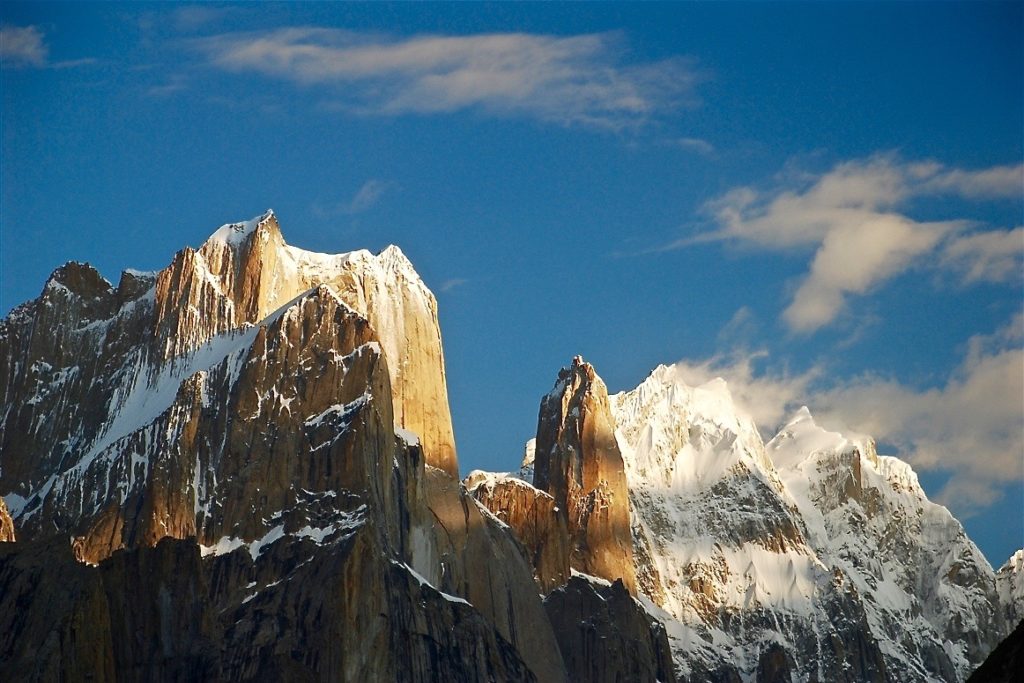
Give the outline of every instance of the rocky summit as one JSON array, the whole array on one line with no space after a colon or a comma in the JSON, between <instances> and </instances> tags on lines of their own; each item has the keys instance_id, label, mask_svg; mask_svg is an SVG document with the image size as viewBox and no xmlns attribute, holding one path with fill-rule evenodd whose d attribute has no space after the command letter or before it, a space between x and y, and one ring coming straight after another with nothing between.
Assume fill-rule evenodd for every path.
<instances>
[{"instance_id":1,"label":"rocky summit","mask_svg":"<svg viewBox=\"0 0 1024 683\"><path fill-rule=\"evenodd\" d=\"M71 262L55 270L36 299L11 310L0 330L0 680L189 681L963 681L1011 633L1024 614L1020 552L996 574L946 509L929 501L906 463L877 453L871 438L828 432L804 408L767 442L732 400L724 380L689 387L671 365L657 368L636 390L610 396L594 367L578 357L558 373L553 389L540 400L537 430L518 473L474 472L460 482L435 299L398 247L325 256L289 246L272 211L248 221L221 226L197 249L185 248L160 272L125 271L115 287L88 264Z\"/></svg>"}]
</instances>

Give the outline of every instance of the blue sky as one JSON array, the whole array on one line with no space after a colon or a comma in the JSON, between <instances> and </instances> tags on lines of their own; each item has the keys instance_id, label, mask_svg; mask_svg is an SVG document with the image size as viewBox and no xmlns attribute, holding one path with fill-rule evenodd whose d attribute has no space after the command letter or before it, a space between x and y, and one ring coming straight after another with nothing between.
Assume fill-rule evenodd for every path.
<instances>
[{"instance_id":1,"label":"blue sky","mask_svg":"<svg viewBox=\"0 0 1024 683\"><path fill-rule=\"evenodd\" d=\"M534 5L158 5L5 3L0 9L2 161L0 180L0 310L34 297L53 268L70 259L90 261L112 280L126 267L159 269L184 245L198 246L217 226L275 208L289 243L326 253L399 244L438 296L461 469L512 469L535 427L538 404L562 366L579 352L595 364L612 391L630 389L659 363L684 362L695 381L721 374L768 434L803 402L824 422L874 434L884 451L910 460L932 498L947 503L996 566L1024 541L1024 374L1022 303L1024 112L1023 12L1021 3Z\"/></svg>"}]
</instances>

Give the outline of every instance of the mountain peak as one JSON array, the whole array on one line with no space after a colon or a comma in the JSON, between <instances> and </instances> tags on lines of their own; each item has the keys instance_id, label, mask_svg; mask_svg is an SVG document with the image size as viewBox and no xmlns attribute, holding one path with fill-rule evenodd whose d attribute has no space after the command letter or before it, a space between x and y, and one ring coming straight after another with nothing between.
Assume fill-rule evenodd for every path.
<instances>
[{"instance_id":1,"label":"mountain peak","mask_svg":"<svg viewBox=\"0 0 1024 683\"><path fill-rule=\"evenodd\" d=\"M268 209L266 212L247 221L225 224L220 227L207 239L206 243L214 242L234 246L244 243L250 235L263 225L272 223L277 228L277 219L273 209Z\"/></svg>"}]
</instances>

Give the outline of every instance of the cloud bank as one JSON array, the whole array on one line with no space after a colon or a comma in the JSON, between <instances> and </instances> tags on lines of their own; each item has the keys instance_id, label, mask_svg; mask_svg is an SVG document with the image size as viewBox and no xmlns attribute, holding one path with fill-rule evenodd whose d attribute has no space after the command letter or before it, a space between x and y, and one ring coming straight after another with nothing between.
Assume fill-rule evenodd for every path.
<instances>
[{"instance_id":1,"label":"cloud bank","mask_svg":"<svg viewBox=\"0 0 1024 683\"><path fill-rule=\"evenodd\" d=\"M504 33L451 36L429 35L401 37L313 27L296 27L262 32L230 33L196 39L190 43L212 67L231 73L250 73L277 78L301 86L332 86L335 107L366 114L421 114L473 110L502 115L520 115L564 125L585 125L614 129L638 125L655 116L693 102L695 86L701 78L692 61L680 58L643 62L632 61L619 34L560 36L523 33Z\"/></svg>"},{"instance_id":2,"label":"cloud bank","mask_svg":"<svg viewBox=\"0 0 1024 683\"><path fill-rule=\"evenodd\" d=\"M931 265L958 273L964 283L983 281L1009 281L1020 274L1018 266L1024 253L1024 232L1021 228L1005 231L982 230L979 223L966 216L936 222L914 219L913 200L950 195L969 200L1020 199L1024 193L1024 165L1000 166L978 170L953 169L934 162L905 162L889 154L839 164L824 174L806 177L798 184L766 191L740 186L707 203L704 208L716 225L714 230L671 244L667 248L680 248L703 242L732 241L771 251L809 250L814 252L808 272L783 313L786 324L797 333L811 333L833 322L844 310L850 296L863 295L893 277L921 264L925 256L932 256Z\"/></svg>"}]
</instances>

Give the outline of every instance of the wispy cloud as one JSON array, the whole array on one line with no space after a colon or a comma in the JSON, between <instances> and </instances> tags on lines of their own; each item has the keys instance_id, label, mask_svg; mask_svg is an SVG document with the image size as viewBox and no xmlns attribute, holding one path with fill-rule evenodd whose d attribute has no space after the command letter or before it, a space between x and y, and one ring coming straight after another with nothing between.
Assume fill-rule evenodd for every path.
<instances>
[{"instance_id":1,"label":"wispy cloud","mask_svg":"<svg viewBox=\"0 0 1024 683\"><path fill-rule=\"evenodd\" d=\"M45 67L48 59L48 48L45 42L43 33L35 26L16 27L12 26L0 27L0 63L13 66L22 66Z\"/></svg>"},{"instance_id":2,"label":"wispy cloud","mask_svg":"<svg viewBox=\"0 0 1024 683\"><path fill-rule=\"evenodd\" d=\"M170 15L171 24L176 30L185 32L191 31L218 23L243 10L239 7L199 5L188 5L175 8Z\"/></svg>"},{"instance_id":3,"label":"wispy cloud","mask_svg":"<svg viewBox=\"0 0 1024 683\"><path fill-rule=\"evenodd\" d=\"M718 333L717 337L720 342L733 346L750 344L757 336L759 327L756 317L751 308L747 306L741 306Z\"/></svg>"},{"instance_id":4,"label":"wispy cloud","mask_svg":"<svg viewBox=\"0 0 1024 683\"><path fill-rule=\"evenodd\" d=\"M331 96L338 107L361 114L427 114L471 109L499 115L520 115L565 125L581 124L616 129L636 125L695 101L694 88L702 77L691 60L678 57L646 63L632 60L619 34L560 36L520 33L400 37L313 27L300 27L253 33L229 33L195 40L191 43L213 67L229 72L262 74L305 86L334 87Z\"/></svg>"},{"instance_id":5,"label":"wispy cloud","mask_svg":"<svg viewBox=\"0 0 1024 683\"><path fill-rule=\"evenodd\" d=\"M898 448L898 454L920 471L941 471L952 475L937 499L964 517L999 500L1006 486L1019 485L1024 477L1024 354L1024 317L1018 312L1005 326L988 335L978 335L970 340L960 366L939 386L923 389L912 387L891 378L868 375L852 378L834 378L821 364L801 373L759 369L768 359L765 352L717 357L707 361L678 363L687 382L697 385L718 376L725 378L737 404L750 413L767 438L799 405L808 405L822 426L866 434Z\"/></svg>"},{"instance_id":6,"label":"wispy cloud","mask_svg":"<svg viewBox=\"0 0 1024 683\"><path fill-rule=\"evenodd\" d=\"M188 78L183 74L177 73L171 75L162 83L150 87L145 91L147 96L154 97L166 97L185 90L188 88Z\"/></svg>"},{"instance_id":7,"label":"wispy cloud","mask_svg":"<svg viewBox=\"0 0 1024 683\"><path fill-rule=\"evenodd\" d=\"M461 278L452 278L442 282L438 289L441 292L448 292L467 283L468 280Z\"/></svg>"},{"instance_id":8,"label":"wispy cloud","mask_svg":"<svg viewBox=\"0 0 1024 683\"><path fill-rule=\"evenodd\" d=\"M0 64L6 67L24 68L22 67L65 69L97 64L99 60L89 57L64 60L53 62L49 62L49 49L45 39L45 35L38 27L29 25L24 27L8 26L0 26Z\"/></svg>"},{"instance_id":9,"label":"wispy cloud","mask_svg":"<svg viewBox=\"0 0 1024 683\"><path fill-rule=\"evenodd\" d=\"M971 199L1021 198L1024 181L1024 166L1002 166L973 171L945 167L935 162L904 162L890 154L839 164L826 173L767 192L750 187L739 187L704 205L716 228L663 246L662 251L683 248L704 242L734 241L769 250L814 250L810 268L784 312L785 321L795 332L810 333L834 321L844 309L849 296L862 294L922 261L923 257L945 248L946 256L935 261L966 272L966 278L1005 277L1010 272L1007 265L1019 253L1016 236L979 232L967 239L958 236L981 225L965 216L941 221L921 221L912 217L906 207L915 198L949 193Z\"/></svg>"},{"instance_id":10,"label":"wispy cloud","mask_svg":"<svg viewBox=\"0 0 1024 683\"><path fill-rule=\"evenodd\" d=\"M682 137L666 141L666 144L683 150L697 153L706 156L712 156L716 152L714 145L704 139L689 137Z\"/></svg>"},{"instance_id":11,"label":"wispy cloud","mask_svg":"<svg viewBox=\"0 0 1024 683\"><path fill-rule=\"evenodd\" d=\"M1011 230L982 232L958 237L948 242L943 249L941 260L943 266L961 274L964 283L969 284L977 282L1006 282L1021 278L1024 268L1024 227L1018 227Z\"/></svg>"},{"instance_id":12,"label":"wispy cloud","mask_svg":"<svg viewBox=\"0 0 1024 683\"><path fill-rule=\"evenodd\" d=\"M365 212L377 204L383 195L394 187L394 183L377 179L369 179L361 186L351 198L345 201L326 206L321 204L314 205L313 212L320 217L329 217L343 215L353 215Z\"/></svg>"}]
</instances>

